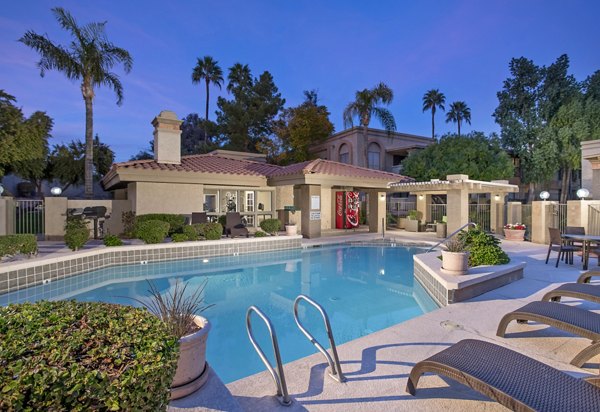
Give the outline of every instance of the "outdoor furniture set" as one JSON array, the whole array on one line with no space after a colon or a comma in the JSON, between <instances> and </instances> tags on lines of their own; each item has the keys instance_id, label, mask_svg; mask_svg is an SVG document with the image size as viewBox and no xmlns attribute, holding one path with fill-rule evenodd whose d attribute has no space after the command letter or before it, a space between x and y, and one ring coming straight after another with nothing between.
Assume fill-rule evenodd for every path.
<instances>
[{"instance_id":1,"label":"outdoor furniture set","mask_svg":"<svg viewBox=\"0 0 600 412\"><path fill-rule=\"evenodd\" d=\"M561 234L559 229L549 227L550 241L546 261L547 264L552 251L557 251L558 254L555 267L558 267L559 261L564 259L565 263L573 264L574 256L576 252L580 253L583 264L583 270L588 270L588 266L590 254L592 253L598 256L598 263L600 266L600 252L599 248L600 242L600 236L594 235L586 235L584 227L571 227L567 226L564 233Z\"/></svg>"}]
</instances>

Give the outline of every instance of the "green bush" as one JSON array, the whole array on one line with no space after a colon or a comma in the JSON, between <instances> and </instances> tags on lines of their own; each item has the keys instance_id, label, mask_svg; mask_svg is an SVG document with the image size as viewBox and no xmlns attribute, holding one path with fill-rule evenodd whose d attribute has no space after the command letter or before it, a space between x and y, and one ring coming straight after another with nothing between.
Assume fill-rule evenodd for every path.
<instances>
[{"instance_id":1,"label":"green bush","mask_svg":"<svg viewBox=\"0 0 600 412\"><path fill-rule=\"evenodd\" d=\"M140 215L136 217L136 222L142 222L150 220L156 220L165 222L169 224L168 235L169 237L175 233L182 233L185 222L185 216L176 214L147 214L145 215Z\"/></svg>"},{"instance_id":2,"label":"green bush","mask_svg":"<svg viewBox=\"0 0 600 412\"><path fill-rule=\"evenodd\" d=\"M220 223L214 222L210 222L208 223L198 224L199 228L199 234L207 240L220 240L223 233L223 227Z\"/></svg>"},{"instance_id":3,"label":"green bush","mask_svg":"<svg viewBox=\"0 0 600 412\"><path fill-rule=\"evenodd\" d=\"M220 215L218 218L217 222L224 228L226 227L226 215ZM225 234L224 232L221 234Z\"/></svg>"},{"instance_id":4,"label":"green bush","mask_svg":"<svg viewBox=\"0 0 600 412\"><path fill-rule=\"evenodd\" d=\"M265 237L269 235L265 232L262 231L258 231L254 233L254 237Z\"/></svg>"},{"instance_id":5,"label":"green bush","mask_svg":"<svg viewBox=\"0 0 600 412\"><path fill-rule=\"evenodd\" d=\"M178 353L178 340L170 333L163 322L145 309L95 302L58 301L54 302L41 301L37 303L27 303L0 308L0 410L59 411L120 410L165 410L169 401L169 390L176 368Z\"/></svg>"},{"instance_id":6,"label":"green bush","mask_svg":"<svg viewBox=\"0 0 600 412\"><path fill-rule=\"evenodd\" d=\"M69 216L67 220L64 239L66 244L71 250L75 251L83 247L88 240L90 236L90 232L88 228L85 220L80 216Z\"/></svg>"},{"instance_id":7,"label":"green bush","mask_svg":"<svg viewBox=\"0 0 600 412\"><path fill-rule=\"evenodd\" d=\"M7 256L11 256L20 253L31 256L37 254L38 248L36 236L32 234L16 234L14 235L0 236L0 258Z\"/></svg>"},{"instance_id":8,"label":"green bush","mask_svg":"<svg viewBox=\"0 0 600 412\"><path fill-rule=\"evenodd\" d=\"M169 228L169 223L163 221L157 220L142 220L136 222L135 231L135 237L142 240L147 244L153 244L160 243L164 241L168 234Z\"/></svg>"},{"instance_id":9,"label":"green bush","mask_svg":"<svg viewBox=\"0 0 600 412\"><path fill-rule=\"evenodd\" d=\"M198 225L200 224L195 224L193 225L187 225L183 227L183 235L185 235L186 239L186 240L193 241L198 240L199 236L199 230Z\"/></svg>"},{"instance_id":10,"label":"green bush","mask_svg":"<svg viewBox=\"0 0 600 412\"><path fill-rule=\"evenodd\" d=\"M171 240L174 242L183 242L188 241L190 240L186 234L182 233L176 233L171 236Z\"/></svg>"},{"instance_id":11,"label":"green bush","mask_svg":"<svg viewBox=\"0 0 600 412\"><path fill-rule=\"evenodd\" d=\"M468 231L462 231L458 236L465 244L470 253L469 258L469 266L494 265L505 264L510 262L510 259L506 253L499 247L500 240L478 228L475 228Z\"/></svg>"},{"instance_id":12,"label":"green bush","mask_svg":"<svg viewBox=\"0 0 600 412\"><path fill-rule=\"evenodd\" d=\"M123 242L118 236L109 234L104 237L103 242L105 246L110 247L122 246Z\"/></svg>"},{"instance_id":13,"label":"green bush","mask_svg":"<svg viewBox=\"0 0 600 412\"><path fill-rule=\"evenodd\" d=\"M277 233L280 229L281 225L281 221L278 219L266 219L259 223L262 230L272 235L276 235Z\"/></svg>"},{"instance_id":14,"label":"green bush","mask_svg":"<svg viewBox=\"0 0 600 412\"><path fill-rule=\"evenodd\" d=\"M136 217L136 213L133 211L122 212L121 218L124 230L123 229L123 234L128 238L134 237L134 233Z\"/></svg>"}]
</instances>

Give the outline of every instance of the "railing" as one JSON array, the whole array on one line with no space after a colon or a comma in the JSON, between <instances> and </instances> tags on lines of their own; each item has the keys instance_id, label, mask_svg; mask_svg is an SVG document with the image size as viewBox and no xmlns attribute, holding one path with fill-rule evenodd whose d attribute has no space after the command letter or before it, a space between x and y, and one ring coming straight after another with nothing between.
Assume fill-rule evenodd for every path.
<instances>
[{"instance_id":1,"label":"railing","mask_svg":"<svg viewBox=\"0 0 600 412\"><path fill-rule=\"evenodd\" d=\"M433 203L428 205L430 213L430 219L431 221L442 222L444 216L447 216L447 205L445 204L435 204Z\"/></svg>"},{"instance_id":2,"label":"railing","mask_svg":"<svg viewBox=\"0 0 600 412\"><path fill-rule=\"evenodd\" d=\"M488 204L469 204L469 220L477 224L483 230L489 233L491 229L490 222L491 213L490 212L491 206Z\"/></svg>"},{"instance_id":3,"label":"railing","mask_svg":"<svg viewBox=\"0 0 600 412\"><path fill-rule=\"evenodd\" d=\"M600 235L600 209L592 205L588 205L588 234L597 236Z\"/></svg>"},{"instance_id":4,"label":"railing","mask_svg":"<svg viewBox=\"0 0 600 412\"><path fill-rule=\"evenodd\" d=\"M329 365L329 376L333 379L340 383L342 383L346 381L342 371L333 335L328 316L323 307L306 295L300 295L295 299L293 308L295 321L298 327L309 340L325 357ZM302 324L299 318L298 311L299 303L303 300L317 309L320 313L324 321L326 332L330 343L333 359L327 351L306 329Z\"/></svg>"},{"instance_id":5,"label":"railing","mask_svg":"<svg viewBox=\"0 0 600 412\"><path fill-rule=\"evenodd\" d=\"M425 252L425 253L429 253L437 247L446 242L451 238L462 231L465 228L471 226L475 227L478 225L474 222L470 222L465 224L453 232L445 238L438 242Z\"/></svg>"},{"instance_id":6,"label":"railing","mask_svg":"<svg viewBox=\"0 0 600 412\"><path fill-rule=\"evenodd\" d=\"M409 211L416 209L416 202L412 201L408 201L403 199L394 198L390 198L390 200L387 204L387 213L391 214L396 217L400 216L401 217L407 216Z\"/></svg>"},{"instance_id":7,"label":"railing","mask_svg":"<svg viewBox=\"0 0 600 412\"><path fill-rule=\"evenodd\" d=\"M288 394L278 343L275 331L269 318L256 306L250 306L247 311L246 318L246 322L247 330L250 341L270 373L276 385L276 396L279 402L284 406L289 406L292 402ZM277 372L273 367L258 344L252 332L251 318L252 312L256 313L265 323L269 332L277 367Z\"/></svg>"},{"instance_id":8,"label":"railing","mask_svg":"<svg viewBox=\"0 0 600 412\"><path fill-rule=\"evenodd\" d=\"M556 204L552 205L552 209L553 208L552 212L553 216L553 227L559 229L561 233L564 233L567 225L567 204Z\"/></svg>"},{"instance_id":9,"label":"railing","mask_svg":"<svg viewBox=\"0 0 600 412\"><path fill-rule=\"evenodd\" d=\"M17 199L15 202L15 213L14 217L15 227L15 233L20 234L27 234L44 235L44 200L21 200Z\"/></svg>"}]
</instances>

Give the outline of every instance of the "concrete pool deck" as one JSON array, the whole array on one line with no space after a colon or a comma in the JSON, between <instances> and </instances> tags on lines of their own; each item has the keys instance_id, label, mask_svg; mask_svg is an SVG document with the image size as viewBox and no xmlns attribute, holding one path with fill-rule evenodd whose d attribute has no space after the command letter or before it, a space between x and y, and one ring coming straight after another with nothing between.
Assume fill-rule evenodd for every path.
<instances>
[{"instance_id":1,"label":"concrete pool deck","mask_svg":"<svg viewBox=\"0 0 600 412\"><path fill-rule=\"evenodd\" d=\"M293 400L293 406L281 407L274 397L275 387L271 377L266 371L225 385L215 375L203 390L186 398L171 403L170 411L240 410L244 411L298 411L302 410L319 411L343 410L348 411L410 410L415 411L448 410L453 411L476 410L488 411L505 410L502 406L457 383L434 376L424 376L421 380L417 396L413 397L405 392L407 376L415 363L462 339L472 338L490 341L518 351L576 376L598 372L597 358L583 370L568 364L573 356L590 342L542 325L526 325L510 324L506 338L496 337L496 326L503 315L531 301L539 300L545 292L565 282L573 282L582 271L581 262L576 258L573 267L562 263L556 269L553 263L544 264L548 246L523 242L504 241L502 245L514 262L521 261L527 263L523 279L463 302L450 305L339 346L338 350L347 383L339 384L326 375L326 364L321 354L316 354L284 365L289 394ZM433 243L439 240L430 234L389 231L386 236L400 241ZM356 235L304 240L303 245L309 245L381 238L381 235L358 234ZM600 311L600 305L564 298L565 303L596 311Z\"/></svg>"}]
</instances>

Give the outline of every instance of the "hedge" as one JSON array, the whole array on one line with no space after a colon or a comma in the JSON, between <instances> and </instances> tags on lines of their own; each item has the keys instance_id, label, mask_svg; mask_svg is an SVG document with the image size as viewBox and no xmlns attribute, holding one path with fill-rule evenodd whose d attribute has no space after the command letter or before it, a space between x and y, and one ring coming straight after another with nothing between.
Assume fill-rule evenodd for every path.
<instances>
[{"instance_id":1,"label":"hedge","mask_svg":"<svg viewBox=\"0 0 600 412\"><path fill-rule=\"evenodd\" d=\"M171 240L174 242L182 242L189 241L188 235L187 235L183 233L176 233L172 235Z\"/></svg>"},{"instance_id":2,"label":"hedge","mask_svg":"<svg viewBox=\"0 0 600 412\"><path fill-rule=\"evenodd\" d=\"M273 235L277 234L281 227L281 221L278 219L266 219L259 223L261 224L260 225L261 229L270 234Z\"/></svg>"},{"instance_id":3,"label":"hedge","mask_svg":"<svg viewBox=\"0 0 600 412\"><path fill-rule=\"evenodd\" d=\"M103 244L108 247L112 247L121 246L125 243L121 240L118 236L110 234L105 236L103 240Z\"/></svg>"},{"instance_id":4,"label":"hedge","mask_svg":"<svg viewBox=\"0 0 600 412\"><path fill-rule=\"evenodd\" d=\"M258 238L260 237L264 237L268 236L266 232L260 231L258 231L254 233L254 237Z\"/></svg>"},{"instance_id":5,"label":"hedge","mask_svg":"<svg viewBox=\"0 0 600 412\"><path fill-rule=\"evenodd\" d=\"M14 235L0 236L0 258L7 256L12 256L20 253L31 256L37 254L38 248L36 236L32 234L16 234Z\"/></svg>"},{"instance_id":6,"label":"hedge","mask_svg":"<svg viewBox=\"0 0 600 412\"><path fill-rule=\"evenodd\" d=\"M223 233L223 227L220 223L216 222L210 222L208 223L204 223L200 224L200 232L203 237L208 240L220 240Z\"/></svg>"},{"instance_id":7,"label":"hedge","mask_svg":"<svg viewBox=\"0 0 600 412\"><path fill-rule=\"evenodd\" d=\"M157 220L142 220L135 223L135 237L142 240L147 244L151 244L160 243L164 241L168 234L169 228L169 223L163 221Z\"/></svg>"},{"instance_id":8,"label":"hedge","mask_svg":"<svg viewBox=\"0 0 600 412\"><path fill-rule=\"evenodd\" d=\"M175 233L182 233L185 222L185 216L177 214L147 214L135 216L136 224L139 222L144 222L150 220L156 220L165 222L169 224L168 232L168 236L171 236Z\"/></svg>"},{"instance_id":9,"label":"hedge","mask_svg":"<svg viewBox=\"0 0 600 412\"><path fill-rule=\"evenodd\" d=\"M68 218L65 228L65 234L64 238L65 242L70 249L75 251L79 249L84 246L87 241L89 240L90 232L85 221L83 220L81 216L73 216Z\"/></svg>"},{"instance_id":10,"label":"hedge","mask_svg":"<svg viewBox=\"0 0 600 412\"><path fill-rule=\"evenodd\" d=\"M0 308L0 410L27 410L31 411L54 410L84 411L93 410L165 410L169 401L169 390L176 368L178 353L178 340L169 333L165 324L145 309L95 302L58 301L54 302L41 301L37 303L27 303Z\"/></svg>"}]
</instances>

